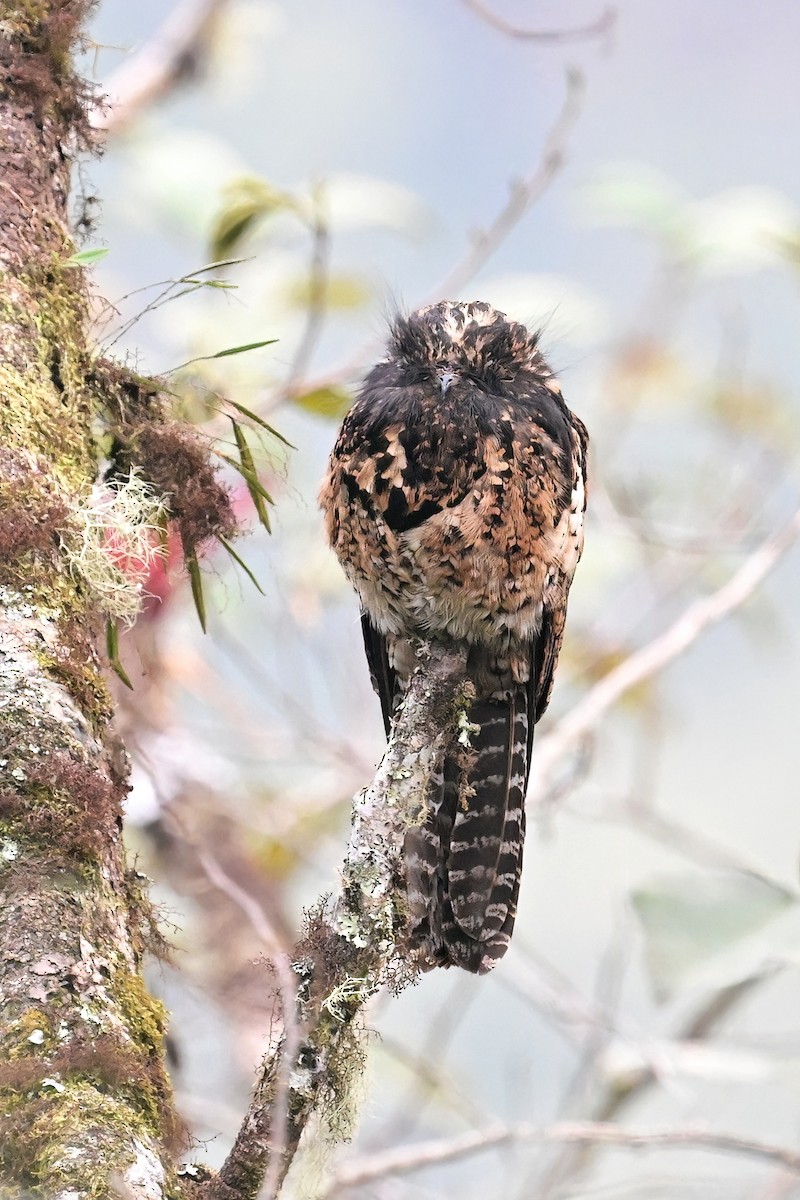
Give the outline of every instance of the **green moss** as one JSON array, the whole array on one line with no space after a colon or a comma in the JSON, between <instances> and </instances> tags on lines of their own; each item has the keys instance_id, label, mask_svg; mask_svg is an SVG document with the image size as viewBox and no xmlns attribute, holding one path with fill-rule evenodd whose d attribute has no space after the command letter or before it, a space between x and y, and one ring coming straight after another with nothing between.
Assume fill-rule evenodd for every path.
<instances>
[{"instance_id":1,"label":"green moss","mask_svg":"<svg viewBox=\"0 0 800 1200\"><path fill-rule=\"evenodd\" d=\"M164 1066L165 1049L164 1044L168 1015L166 1007L148 993L141 975L120 968L115 974L112 984L112 994L121 1010L127 1031L136 1042L147 1064L146 1077L137 1081L136 1091L130 1097L149 1122L152 1134L170 1148L183 1144L185 1131L175 1111L171 1085Z\"/></svg>"},{"instance_id":2,"label":"green moss","mask_svg":"<svg viewBox=\"0 0 800 1200\"><path fill-rule=\"evenodd\" d=\"M92 1197L106 1197L112 1194L110 1176L123 1170L133 1159L133 1152L120 1156L120 1148L130 1146L133 1136L149 1142L151 1138L147 1121L127 1104L104 1094L84 1079L62 1084L44 1081L35 1094L16 1094L0 1098L0 1119L4 1133L0 1146L0 1164L9 1180L14 1180L22 1188L33 1188L39 1196L48 1197L67 1189Z\"/></svg>"},{"instance_id":3,"label":"green moss","mask_svg":"<svg viewBox=\"0 0 800 1200\"><path fill-rule=\"evenodd\" d=\"M93 406L85 380L90 365L82 333L85 316L85 299L75 273L46 263L32 264L27 272L14 280L13 290L0 280L0 324L3 328L4 355L0 367L2 458L0 465L0 510L8 514L4 532L0 524L2 570L0 581L24 591L26 600L48 613L79 617L88 603L58 559L57 535L74 496L85 492L95 476L96 464L89 434ZM20 533L20 521L14 519L15 507L28 513L27 530ZM15 534L22 544L13 546L10 540Z\"/></svg>"},{"instance_id":4,"label":"green moss","mask_svg":"<svg viewBox=\"0 0 800 1200\"><path fill-rule=\"evenodd\" d=\"M98 876L98 863L84 859L66 859L58 847L54 847L49 837L43 834L37 836L28 829L16 818L0 816L0 847L12 845L15 849L15 859L4 859L0 853L0 880L4 871L18 869L17 860L33 861L47 869L57 867L59 874L59 886L64 890L71 887L80 892L97 885Z\"/></svg>"},{"instance_id":5,"label":"green moss","mask_svg":"<svg viewBox=\"0 0 800 1200\"><path fill-rule=\"evenodd\" d=\"M87 438L75 435L80 428L89 429L91 418L91 399L85 383L90 364L82 332L85 321L85 297L79 285L79 273L52 261L31 265L27 273L15 279L14 293L0 291L0 322L7 326L4 363L0 365L0 393L4 397L3 428L5 445L44 455L57 479L69 490L80 490L92 479L95 465ZM57 407L53 402L54 389L66 402ZM30 354L31 345L35 346L35 356ZM64 255L70 251L65 243Z\"/></svg>"},{"instance_id":6,"label":"green moss","mask_svg":"<svg viewBox=\"0 0 800 1200\"><path fill-rule=\"evenodd\" d=\"M2 1057L11 1062L28 1057L33 1053L45 1054L57 1043L50 1016L39 1009L31 1008L4 1028L2 1038ZM39 1032L43 1036L41 1041L30 1042L32 1037L36 1038Z\"/></svg>"},{"instance_id":7,"label":"green moss","mask_svg":"<svg viewBox=\"0 0 800 1200\"><path fill-rule=\"evenodd\" d=\"M114 712L114 705L107 682L98 667L93 663L70 653L70 648L62 641L56 651L37 649L32 653L39 665L67 690L83 713L89 720L96 732L100 732L111 719Z\"/></svg>"},{"instance_id":8,"label":"green moss","mask_svg":"<svg viewBox=\"0 0 800 1200\"><path fill-rule=\"evenodd\" d=\"M112 986L112 993L122 1012L127 1029L140 1045L151 1053L161 1056L164 1050L164 1041L168 1017L168 1013L164 1005L149 994L142 978L138 973L120 970L115 975Z\"/></svg>"}]
</instances>

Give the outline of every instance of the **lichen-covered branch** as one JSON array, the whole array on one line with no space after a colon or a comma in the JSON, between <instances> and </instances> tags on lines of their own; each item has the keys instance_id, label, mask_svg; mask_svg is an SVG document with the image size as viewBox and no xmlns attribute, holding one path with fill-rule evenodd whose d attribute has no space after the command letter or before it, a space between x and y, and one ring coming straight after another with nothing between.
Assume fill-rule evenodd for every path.
<instances>
[{"instance_id":1,"label":"lichen-covered branch","mask_svg":"<svg viewBox=\"0 0 800 1200\"><path fill-rule=\"evenodd\" d=\"M208 1196L218 1200L276 1195L311 1116L321 1112L336 1135L348 1135L348 1097L365 1064L357 1020L366 1000L385 984L397 990L413 979L418 969L405 945L405 889L402 864L403 843L408 827L421 821L429 783L471 700L461 651L421 642L418 653L420 664L393 725L391 738L372 782L354 800L351 834L337 895L331 902L322 901L309 916L302 942L296 947L293 964L297 982L295 1012L285 1015L285 1026L291 1033L265 1062L249 1109L232 1150L218 1176L206 1186Z\"/></svg>"}]
</instances>

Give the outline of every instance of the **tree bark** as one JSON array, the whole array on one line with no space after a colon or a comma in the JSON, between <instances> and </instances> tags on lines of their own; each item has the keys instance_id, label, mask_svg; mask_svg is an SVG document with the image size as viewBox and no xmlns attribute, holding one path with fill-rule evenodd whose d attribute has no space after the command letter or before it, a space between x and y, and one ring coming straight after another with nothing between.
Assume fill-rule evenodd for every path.
<instances>
[{"instance_id":1,"label":"tree bark","mask_svg":"<svg viewBox=\"0 0 800 1200\"><path fill-rule=\"evenodd\" d=\"M98 465L91 427L99 402L87 338L87 302L81 269L66 263L74 248L68 232L69 165L88 129L85 88L72 72L71 51L88 7L86 0L6 0L0 26L0 680L0 1194L75 1198L120 1193L156 1200L169 1184L166 1144L179 1137L163 1057L164 1011L144 990L139 969L151 918L138 877L125 869L120 832L127 768L109 727L112 706L94 646L102 616L91 588L74 575L65 552L72 514L90 493Z\"/></svg>"}]
</instances>

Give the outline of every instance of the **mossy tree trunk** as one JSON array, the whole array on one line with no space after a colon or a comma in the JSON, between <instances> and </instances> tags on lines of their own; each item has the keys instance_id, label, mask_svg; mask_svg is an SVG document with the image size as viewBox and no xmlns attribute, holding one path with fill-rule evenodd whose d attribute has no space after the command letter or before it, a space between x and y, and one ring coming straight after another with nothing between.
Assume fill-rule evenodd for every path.
<instances>
[{"instance_id":1,"label":"mossy tree trunk","mask_svg":"<svg viewBox=\"0 0 800 1200\"><path fill-rule=\"evenodd\" d=\"M64 264L73 251L67 219L71 159L86 131L85 98L71 67L71 50L88 5L86 0L3 0L0 16L0 602L0 1194L76 1197L118 1194L155 1200L170 1186L165 1150L177 1131L163 1060L163 1013L143 988L139 968L149 929L148 910L135 875L126 871L120 837L120 811L126 788L126 762L109 729L111 705L94 644L103 620L86 585L76 582L62 550L71 512L90 491L97 465L91 423L102 401L86 341L87 306L81 270Z\"/></svg>"}]
</instances>

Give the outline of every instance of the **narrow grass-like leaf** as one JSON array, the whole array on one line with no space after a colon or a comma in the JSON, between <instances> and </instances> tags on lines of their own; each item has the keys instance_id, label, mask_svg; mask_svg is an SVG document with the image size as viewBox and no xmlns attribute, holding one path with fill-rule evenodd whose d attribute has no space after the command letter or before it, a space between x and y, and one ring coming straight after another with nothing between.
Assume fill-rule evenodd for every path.
<instances>
[{"instance_id":1,"label":"narrow grass-like leaf","mask_svg":"<svg viewBox=\"0 0 800 1200\"><path fill-rule=\"evenodd\" d=\"M246 205L241 205L224 213L217 219L213 232L213 240L212 249L221 252L242 242L246 235L263 215L253 208Z\"/></svg>"},{"instance_id":2,"label":"narrow grass-like leaf","mask_svg":"<svg viewBox=\"0 0 800 1200\"><path fill-rule=\"evenodd\" d=\"M245 263L252 260L246 257L239 257L237 258L224 258L213 262L186 274L185 276L181 277L181 281L187 281L199 275L215 270Z\"/></svg>"},{"instance_id":3,"label":"narrow grass-like leaf","mask_svg":"<svg viewBox=\"0 0 800 1200\"><path fill-rule=\"evenodd\" d=\"M119 658L119 633L117 621L108 618L106 625L106 647L109 664L125 686L134 691L133 686Z\"/></svg>"},{"instance_id":4,"label":"narrow grass-like leaf","mask_svg":"<svg viewBox=\"0 0 800 1200\"><path fill-rule=\"evenodd\" d=\"M244 353L276 343L278 339L274 338L224 349L213 354L196 356L162 373L166 375L174 373L196 362L213 360Z\"/></svg>"},{"instance_id":5,"label":"narrow grass-like leaf","mask_svg":"<svg viewBox=\"0 0 800 1200\"><path fill-rule=\"evenodd\" d=\"M257 414L243 405L231 399L227 399L226 402L247 418L262 428L291 449L297 449L297 447L286 439L281 433Z\"/></svg>"},{"instance_id":6,"label":"narrow grass-like leaf","mask_svg":"<svg viewBox=\"0 0 800 1200\"><path fill-rule=\"evenodd\" d=\"M243 559L237 553L226 539L218 536L218 540L234 561L247 575L260 594L264 595L266 594L263 590L254 574Z\"/></svg>"},{"instance_id":7,"label":"narrow grass-like leaf","mask_svg":"<svg viewBox=\"0 0 800 1200\"><path fill-rule=\"evenodd\" d=\"M196 555L192 553L185 556L185 560L190 579L191 589L194 602L200 624L203 632L207 632L205 601L203 591L201 572Z\"/></svg>"},{"instance_id":8,"label":"narrow grass-like leaf","mask_svg":"<svg viewBox=\"0 0 800 1200\"><path fill-rule=\"evenodd\" d=\"M274 338L224 349L207 357L214 359L240 354L275 343L279 339Z\"/></svg>"},{"instance_id":9,"label":"narrow grass-like leaf","mask_svg":"<svg viewBox=\"0 0 800 1200\"><path fill-rule=\"evenodd\" d=\"M256 467L242 427L231 417L234 434L239 452L241 467L241 473L244 479L260 522L267 531L271 533L271 527L266 502L271 502L268 494L258 480Z\"/></svg>"},{"instance_id":10,"label":"narrow grass-like leaf","mask_svg":"<svg viewBox=\"0 0 800 1200\"><path fill-rule=\"evenodd\" d=\"M74 268L91 266L105 258L109 252L109 247L97 247L76 252L63 261L62 265L67 268Z\"/></svg>"},{"instance_id":11,"label":"narrow grass-like leaf","mask_svg":"<svg viewBox=\"0 0 800 1200\"><path fill-rule=\"evenodd\" d=\"M238 472L248 485L252 485L267 502L274 505L274 499L260 481L257 476L243 466L242 463L217 450L218 457Z\"/></svg>"}]
</instances>

